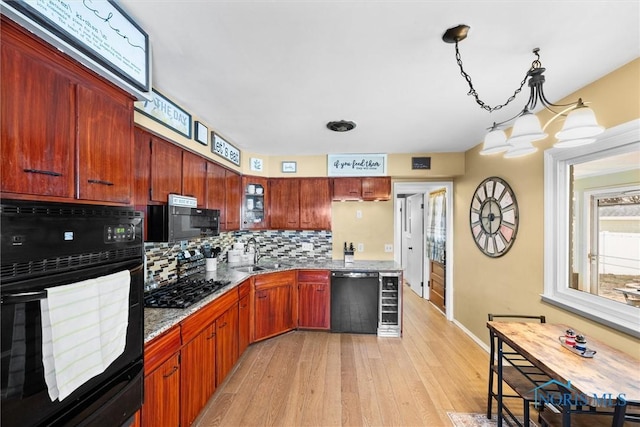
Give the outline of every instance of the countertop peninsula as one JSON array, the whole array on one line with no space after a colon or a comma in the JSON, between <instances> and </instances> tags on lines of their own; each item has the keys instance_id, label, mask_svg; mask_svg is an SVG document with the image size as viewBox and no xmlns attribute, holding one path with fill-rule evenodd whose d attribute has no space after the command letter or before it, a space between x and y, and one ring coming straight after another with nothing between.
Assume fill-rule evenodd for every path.
<instances>
[{"instance_id":1,"label":"countertop peninsula","mask_svg":"<svg viewBox=\"0 0 640 427\"><path fill-rule=\"evenodd\" d=\"M346 265L343 260L295 260L261 259L258 266L270 266L267 269L250 273L239 271L225 263L219 263L216 271L206 273L206 278L221 281L230 281L228 285L191 306L184 309L156 308L144 308L144 339L145 343L158 336L213 301L220 296L237 286L252 275L256 275L290 270L307 269L317 269L337 271L402 271L401 265L393 261L355 261Z\"/></svg>"}]
</instances>

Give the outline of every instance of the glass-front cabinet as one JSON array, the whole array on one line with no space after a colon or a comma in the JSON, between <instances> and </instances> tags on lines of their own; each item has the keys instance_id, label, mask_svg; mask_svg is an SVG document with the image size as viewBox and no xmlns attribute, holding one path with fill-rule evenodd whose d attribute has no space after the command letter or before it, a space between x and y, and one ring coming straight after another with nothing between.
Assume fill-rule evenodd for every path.
<instances>
[{"instance_id":1,"label":"glass-front cabinet","mask_svg":"<svg viewBox=\"0 0 640 427\"><path fill-rule=\"evenodd\" d=\"M267 200L266 196L267 186L267 178L251 176L243 176L242 180L243 184L242 222L241 227L244 229L260 229L267 228Z\"/></svg>"}]
</instances>

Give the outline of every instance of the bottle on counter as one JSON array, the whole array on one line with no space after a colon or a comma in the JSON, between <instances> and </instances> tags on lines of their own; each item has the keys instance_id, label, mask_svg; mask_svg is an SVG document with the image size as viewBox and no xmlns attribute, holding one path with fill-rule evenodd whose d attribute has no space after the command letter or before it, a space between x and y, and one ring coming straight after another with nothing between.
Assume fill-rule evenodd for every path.
<instances>
[{"instance_id":1,"label":"bottle on counter","mask_svg":"<svg viewBox=\"0 0 640 427\"><path fill-rule=\"evenodd\" d=\"M576 335L574 330L570 329L567 329L565 333L565 343L566 345L574 347L576 344Z\"/></svg>"}]
</instances>

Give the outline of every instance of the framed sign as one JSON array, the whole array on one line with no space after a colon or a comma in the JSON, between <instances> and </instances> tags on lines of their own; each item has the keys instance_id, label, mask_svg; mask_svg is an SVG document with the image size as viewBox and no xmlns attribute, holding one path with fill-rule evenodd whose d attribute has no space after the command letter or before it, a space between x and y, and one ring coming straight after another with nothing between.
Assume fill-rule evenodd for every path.
<instances>
[{"instance_id":1,"label":"framed sign","mask_svg":"<svg viewBox=\"0 0 640 427\"><path fill-rule=\"evenodd\" d=\"M263 160L260 158L250 158L250 169L253 171L262 171L263 169Z\"/></svg>"},{"instance_id":2,"label":"framed sign","mask_svg":"<svg viewBox=\"0 0 640 427\"><path fill-rule=\"evenodd\" d=\"M240 150L231 144L215 133L211 131L211 135L212 143L211 148L212 152L233 163L238 166L240 166Z\"/></svg>"},{"instance_id":3,"label":"framed sign","mask_svg":"<svg viewBox=\"0 0 640 427\"><path fill-rule=\"evenodd\" d=\"M412 161L411 165L413 170L418 170L422 169L427 170L431 168L431 157L412 157Z\"/></svg>"},{"instance_id":4,"label":"framed sign","mask_svg":"<svg viewBox=\"0 0 640 427\"><path fill-rule=\"evenodd\" d=\"M328 176L333 176L337 177L344 176L386 176L387 162L387 154L340 154L334 155L330 154L328 156Z\"/></svg>"},{"instance_id":5,"label":"framed sign","mask_svg":"<svg viewBox=\"0 0 640 427\"><path fill-rule=\"evenodd\" d=\"M208 145L208 129L205 125L198 121L195 121L195 140L200 143L204 145Z\"/></svg>"},{"instance_id":6,"label":"framed sign","mask_svg":"<svg viewBox=\"0 0 640 427\"><path fill-rule=\"evenodd\" d=\"M284 173L296 173L297 171L297 163L294 161L283 161L281 165L281 171Z\"/></svg>"},{"instance_id":7,"label":"framed sign","mask_svg":"<svg viewBox=\"0 0 640 427\"><path fill-rule=\"evenodd\" d=\"M149 37L125 11L113 0L71 1L41 0L37 1L18 0L2 2L2 6L12 9L14 13L26 18L28 26L34 25L40 28L33 28L39 33L43 30L57 39L66 43L102 66L107 70L143 92L149 92L151 88L150 75L150 60Z\"/></svg>"},{"instance_id":8,"label":"framed sign","mask_svg":"<svg viewBox=\"0 0 640 427\"><path fill-rule=\"evenodd\" d=\"M173 130L182 135L190 139L192 134L191 126L192 122L191 115L158 92L153 88L151 101L138 101L133 104L136 110Z\"/></svg>"}]
</instances>

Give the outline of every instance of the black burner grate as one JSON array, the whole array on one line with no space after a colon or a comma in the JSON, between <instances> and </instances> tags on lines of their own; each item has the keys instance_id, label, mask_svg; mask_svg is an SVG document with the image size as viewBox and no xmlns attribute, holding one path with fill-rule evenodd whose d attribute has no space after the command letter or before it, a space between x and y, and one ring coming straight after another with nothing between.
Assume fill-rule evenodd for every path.
<instances>
[{"instance_id":1,"label":"black burner grate","mask_svg":"<svg viewBox=\"0 0 640 427\"><path fill-rule=\"evenodd\" d=\"M144 300L145 307L156 308L186 308L199 301L220 289L229 284L229 281L221 281L201 279L186 279L175 283L164 285L151 291L145 293Z\"/></svg>"}]
</instances>

